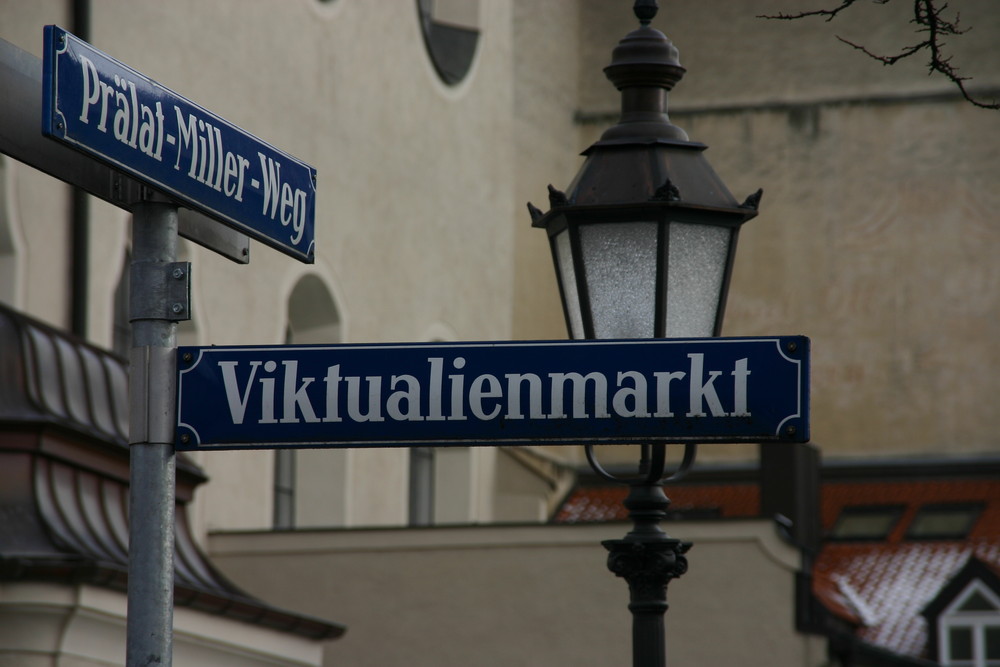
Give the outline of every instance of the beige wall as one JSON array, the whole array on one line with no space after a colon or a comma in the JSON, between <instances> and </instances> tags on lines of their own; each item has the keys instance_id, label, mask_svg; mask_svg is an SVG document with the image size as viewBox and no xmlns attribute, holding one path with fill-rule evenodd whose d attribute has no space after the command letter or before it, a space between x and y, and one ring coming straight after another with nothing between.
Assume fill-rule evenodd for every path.
<instances>
[{"instance_id":1,"label":"beige wall","mask_svg":"<svg viewBox=\"0 0 1000 667\"><path fill-rule=\"evenodd\" d=\"M274 602L338 620L349 627L343 638L327 645L323 664L385 667L419 664L439 667L567 664L593 666L629 663L631 628L627 584L606 570L606 552L599 541L623 537L628 529L623 523L594 526L553 526L311 532L295 534L225 534L212 536L210 544L216 563L239 584ZM771 523L766 521L673 524L672 535L693 542L688 573L669 585L667 621L668 657L673 664L815 667L823 663L821 643L793 632L793 571L799 566L798 551L779 540Z\"/></svg>"}]
</instances>

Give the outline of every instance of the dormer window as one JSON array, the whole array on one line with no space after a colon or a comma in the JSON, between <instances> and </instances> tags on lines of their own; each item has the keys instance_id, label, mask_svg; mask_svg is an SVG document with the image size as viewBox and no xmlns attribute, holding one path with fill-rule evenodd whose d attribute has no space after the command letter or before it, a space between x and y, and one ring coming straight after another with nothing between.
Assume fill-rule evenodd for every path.
<instances>
[{"instance_id":1,"label":"dormer window","mask_svg":"<svg viewBox=\"0 0 1000 667\"><path fill-rule=\"evenodd\" d=\"M909 527L906 536L910 539L965 539L971 531L983 509L983 505L978 503L927 505L920 508Z\"/></svg>"},{"instance_id":2,"label":"dormer window","mask_svg":"<svg viewBox=\"0 0 1000 667\"><path fill-rule=\"evenodd\" d=\"M881 506L850 506L843 509L828 537L833 540L844 541L862 541L885 540L896 526L905 508L898 505L883 505Z\"/></svg>"},{"instance_id":3,"label":"dormer window","mask_svg":"<svg viewBox=\"0 0 1000 667\"><path fill-rule=\"evenodd\" d=\"M966 587L942 613L938 620L940 662L947 667L1000 667L1000 598L979 580L972 580Z\"/></svg>"}]
</instances>

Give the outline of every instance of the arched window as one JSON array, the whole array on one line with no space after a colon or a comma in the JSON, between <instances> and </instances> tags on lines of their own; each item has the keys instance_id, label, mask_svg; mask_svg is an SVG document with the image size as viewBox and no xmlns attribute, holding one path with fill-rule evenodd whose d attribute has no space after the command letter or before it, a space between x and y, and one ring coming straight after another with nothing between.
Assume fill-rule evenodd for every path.
<instances>
[{"instance_id":1,"label":"arched window","mask_svg":"<svg viewBox=\"0 0 1000 667\"><path fill-rule=\"evenodd\" d=\"M343 471L343 451L314 449L315 450L276 449L274 459L274 483L273 528L278 529L290 529L306 524L332 523L334 519L324 522L309 514L314 511L322 511L326 508L334 508L336 500L304 503L298 503L304 491L311 496L322 496L323 487L336 488L335 480L337 473ZM298 280L288 300L285 344L316 344L341 342L341 317L330 292L319 276L307 275Z\"/></svg>"},{"instance_id":2,"label":"arched window","mask_svg":"<svg viewBox=\"0 0 1000 667\"><path fill-rule=\"evenodd\" d=\"M299 280L289 297L287 317L288 329L286 337L288 343L307 344L335 343L341 342L340 317L332 296L323 281L316 275L306 275Z\"/></svg>"},{"instance_id":3,"label":"arched window","mask_svg":"<svg viewBox=\"0 0 1000 667\"><path fill-rule=\"evenodd\" d=\"M440 79L449 86L458 84L465 78L471 68L476 52L480 34L480 0L417 0L418 11L425 43L430 58Z\"/></svg>"},{"instance_id":4,"label":"arched window","mask_svg":"<svg viewBox=\"0 0 1000 667\"><path fill-rule=\"evenodd\" d=\"M11 166L5 157L0 154L0 301L17 307L17 288L19 284L17 273L17 246L13 218L11 196L12 189L9 185Z\"/></svg>"},{"instance_id":5,"label":"arched window","mask_svg":"<svg viewBox=\"0 0 1000 667\"><path fill-rule=\"evenodd\" d=\"M434 488L436 449L432 447L412 447L409 451L409 512L408 521L411 526L424 526L434 524Z\"/></svg>"}]
</instances>

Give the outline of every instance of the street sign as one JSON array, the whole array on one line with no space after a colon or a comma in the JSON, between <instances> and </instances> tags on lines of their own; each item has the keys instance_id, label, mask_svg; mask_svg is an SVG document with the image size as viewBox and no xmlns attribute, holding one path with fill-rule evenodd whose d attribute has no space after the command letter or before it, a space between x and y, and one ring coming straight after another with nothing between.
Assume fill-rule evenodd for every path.
<instances>
[{"instance_id":1,"label":"street sign","mask_svg":"<svg viewBox=\"0 0 1000 667\"><path fill-rule=\"evenodd\" d=\"M0 91L5 91L0 97L0 152L121 208L129 208L134 202L128 197L139 190L139 184L126 175L63 144L44 138L38 129L42 106L42 60L0 38ZM178 212L178 234L240 264L249 263L249 240L247 236L191 209L181 208Z\"/></svg>"},{"instance_id":2,"label":"street sign","mask_svg":"<svg viewBox=\"0 0 1000 667\"><path fill-rule=\"evenodd\" d=\"M178 349L178 398L176 442L177 449L250 449L283 447L335 447L683 442L806 442L809 437L809 340L804 337L653 339L648 340L242 347L182 347Z\"/></svg>"},{"instance_id":3,"label":"street sign","mask_svg":"<svg viewBox=\"0 0 1000 667\"><path fill-rule=\"evenodd\" d=\"M314 257L315 169L246 132L103 53L57 26L46 26L44 36L42 133L100 160L178 201L301 261L311 263Z\"/></svg>"}]
</instances>

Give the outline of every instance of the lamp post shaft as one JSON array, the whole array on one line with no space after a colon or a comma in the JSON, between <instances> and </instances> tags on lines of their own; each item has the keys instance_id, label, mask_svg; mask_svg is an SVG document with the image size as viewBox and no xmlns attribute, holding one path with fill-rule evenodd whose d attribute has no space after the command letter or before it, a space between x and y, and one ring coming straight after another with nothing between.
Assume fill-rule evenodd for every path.
<instances>
[{"instance_id":1,"label":"lamp post shaft","mask_svg":"<svg viewBox=\"0 0 1000 667\"><path fill-rule=\"evenodd\" d=\"M601 542L609 552L608 569L627 581L630 593L629 609L632 614L633 667L666 667L666 648L664 624L664 615L667 609L667 586L671 580L680 576L687 570L687 560L684 555L692 545L665 535L659 524L665 517L670 500L665 496L660 481L647 479L633 482L625 503L634 528L622 539Z\"/></svg>"}]
</instances>

